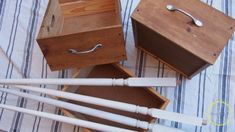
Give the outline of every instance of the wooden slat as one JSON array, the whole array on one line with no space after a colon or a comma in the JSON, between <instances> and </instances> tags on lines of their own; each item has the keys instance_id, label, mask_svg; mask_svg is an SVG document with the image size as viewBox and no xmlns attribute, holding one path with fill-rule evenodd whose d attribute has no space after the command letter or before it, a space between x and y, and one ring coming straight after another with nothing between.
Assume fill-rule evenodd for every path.
<instances>
[{"instance_id":1,"label":"wooden slat","mask_svg":"<svg viewBox=\"0 0 235 132\"><path fill-rule=\"evenodd\" d=\"M59 0L60 5L61 4L70 2L81 1L79 0Z\"/></svg>"},{"instance_id":2,"label":"wooden slat","mask_svg":"<svg viewBox=\"0 0 235 132\"><path fill-rule=\"evenodd\" d=\"M120 18L120 17L117 13L113 12L104 12L102 13L90 15L81 16L71 17L67 17L64 22L64 27L61 34L60 33L61 37L63 35L73 34L82 32L86 32L96 30L101 30L107 28L111 28L114 26L121 25ZM113 19L110 19L111 18Z\"/></svg>"},{"instance_id":3,"label":"wooden slat","mask_svg":"<svg viewBox=\"0 0 235 132\"><path fill-rule=\"evenodd\" d=\"M117 0L81 0L77 1L66 3L61 4L61 8L63 13L65 17L69 17L78 16L89 15L101 13L105 12L114 11L116 10L115 1Z\"/></svg>"}]
</instances>

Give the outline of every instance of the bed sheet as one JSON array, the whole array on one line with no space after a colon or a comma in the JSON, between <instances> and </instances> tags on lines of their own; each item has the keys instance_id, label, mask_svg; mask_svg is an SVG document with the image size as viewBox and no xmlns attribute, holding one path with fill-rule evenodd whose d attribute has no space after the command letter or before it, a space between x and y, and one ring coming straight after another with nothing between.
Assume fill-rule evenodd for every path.
<instances>
[{"instance_id":1,"label":"bed sheet","mask_svg":"<svg viewBox=\"0 0 235 132\"><path fill-rule=\"evenodd\" d=\"M140 0L121 0L123 24L123 29L125 36L126 49L128 57L128 60L122 63L126 67L140 77L175 77L183 83L174 88L166 88L156 87L156 90L162 95L167 97L170 101L167 110L205 118L209 119L209 125L204 127L198 127L165 120L158 120L158 123L173 127L182 129L189 132L235 132L235 108L235 53L235 41L234 34L214 65L209 67L190 80L183 77L162 63L158 60L135 48L134 43L130 16ZM66 70L55 72L51 72L35 40L49 0L0 0L0 74L0 78L66 78L71 76L70 70ZM71 132L79 130L77 126L28 115L3 109L0 109L0 131L21 132ZM58 114L62 114L58 108L50 105L22 98L4 93L0 93L0 103L8 104L35 110ZM230 16L235 17L235 4L234 0L204 0L204 2ZM60 89L60 87L56 87L41 85L39 87L54 89ZM31 93L36 95L45 96L44 94Z\"/></svg>"}]
</instances>

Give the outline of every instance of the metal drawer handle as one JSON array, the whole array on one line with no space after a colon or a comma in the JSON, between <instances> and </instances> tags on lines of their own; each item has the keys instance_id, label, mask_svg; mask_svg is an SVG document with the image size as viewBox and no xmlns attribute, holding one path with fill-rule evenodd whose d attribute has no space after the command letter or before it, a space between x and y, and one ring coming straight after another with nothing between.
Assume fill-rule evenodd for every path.
<instances>
[{"instance_id":1,"label":"metal drawer handle","mask_svg":"<svg viewBox=\"0 0 235 132\"><path fill-rule=\"evenodd\" d=\"M202 27L203 25L203 23L199 20L194 17L190 14L183 10L175 7L176 6L171 5L167 5L166 8L170 11L178 11L190 17L195 25L199 27Z\"/></svg>"},{"instance_id":2,"label":"metal drawer handle","mask_svg":"<svg viewBox=\"0 0 235 132\"><path fill-rule=\"evenodd\" d=\"M92 49L85 51L78 51L74 49L69 49L68 52L72 54L85 54L93 52L99 48L100 48L104 45L100 44L97 44L97 45L92 48Z\"/></svg>"}]
</instances>

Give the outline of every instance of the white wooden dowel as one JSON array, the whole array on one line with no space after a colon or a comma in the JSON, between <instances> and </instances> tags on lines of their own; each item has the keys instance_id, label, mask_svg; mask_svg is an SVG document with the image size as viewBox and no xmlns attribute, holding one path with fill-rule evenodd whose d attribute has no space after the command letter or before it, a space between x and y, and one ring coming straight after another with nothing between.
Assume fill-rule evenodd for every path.
<instances>
[{"instance_id":1,"label":"white wooden dowel","mask_svg":"<svg viewBox=\"0 0 235 132\"><path fill-rule=\"evenodd\" d=\"M141 121L136 119L120 115L107 112L86 107L77 105L70 103L53 99L42 97L25 93L3 88L0 88L0 91L15 95L27 98L38 101L53 105L59 107L67 109L73 111L88 115L95 117L96 117L119 123L138 128L146 129L147 130L151 130L153 129L153 125L145 121Z\"/></svg>"},{"instance_id":2,"label":"white wooden dowel","mask_svg":"<svg viewBox=\"0 0 235 132\"><path fill-rule=\"evenodd\" d=\"M100 131L115 132L136 132L134 131L125 129L111 126L106 125L92 122L88 121L86 121L78 119L67 117L53 114L31 110L23 108L1 104L0 103L0 108L7 109L13 111L21 112L23 113L32 115L37 116L44 118L46 118L57 121L71 124L87 128Z\"/></svg>"},{"instance_id":3,"label":"white wooden dowel","mask_svg":"<svg viewBox=\"0 0 235 132\"><path fill-rule=\"evenodd\" d=\"M119 79L99 78L77 78L75 79L0 79L0 84L21 84L19 85L30 84L28 85L37 84L56 85L78 85L83 86L81 85L90 86L121 86L140 87L147 87L162 86L160 87L169 86L169 87L172 86L172 87L176 86L176 79L174 78L137 78Z\"/></svg>"},{"instance_id":4,"label":"white wooden dowel","mask_svg":"<svg viewBox=\"0 0 235 132\"><path fill-rule=\"evenodd\" d=\"M207 120L202 118L190 116L183 114L170 112L162 110L156 109L150 108L152 109L149 109L148 113L151 114L152 117L157 117L161 119L165 119L169 120L183 123L188 124L196 125L198 126L207 125Z\"/></svg>"},{"instance_id":5,"label":"white wooden dowel","mask_svg":"<svg viewBox=\"0 0 235 132\"><path fill-rule=\"evenodd\" d=\"M54 96L72 100L77 101L88 103L111 108L125 111L135 113L139 113L145 115L149 115L155 118L164 119L189 124L201 126L202 125L206 125L207 123L206 119L194 117L186 115L173 112L164 111L159 109L153 108L149 108L142 106L140 106L133 104L126 103L115 101L104 99L93 97L77 94L71 93L48 89L35 87L30 86L14 85L10 87L17 88L18 88L32 91L46 94Z\"/></svg>"}]
</instances>

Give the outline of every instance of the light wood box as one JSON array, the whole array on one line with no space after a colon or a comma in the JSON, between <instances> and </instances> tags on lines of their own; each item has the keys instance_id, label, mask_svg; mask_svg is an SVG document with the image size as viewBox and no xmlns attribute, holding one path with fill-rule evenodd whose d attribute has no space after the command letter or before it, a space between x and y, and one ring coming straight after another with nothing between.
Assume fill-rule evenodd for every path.
<instances>
[{"instance_id":1,"label":"light wood box","mask_svg":"<svg viewBox=\"0 0 235 132\"><path fill-rule=\"evenodd\" d=\"M85 95L102 98L112 100L135 104L138 105L142 106L146 106L150 108L154 108L165 109L169 101L169 100L162 96L152 88L147 88L125 87L95 87L81 86L79 87L69 87L65 89L64 90L64 91L68 91ZM124 78L133 77L133 74L131 73L126 69L118 64L108 64L104 65L96 66L87 72L80 73L80 77L85 75L86 77L91 78ZM151 122L155 121L152 117L139 114L138 114L116 110L104 107L92 105L84 103L72 101L66 101L70 102L84 106L87 106L93 108L110 112L127 116L146 121ZM104 124L130 129L141 131L143 131L142 130L131 127L113 122L93 117L72 112L71 111L63 110L65 115L73 117L82 118L91 121Z\"/></svg>"},{"instance_id":2,"label":"light wood box","mask_svg":"<svg viewBox=\"0 0 235 132\"><path fill-rule=\"evenodd\" d=\"M109 63L118 62L126 59L126 55L124 45L124 41L121 20L120 9L120 5L119 0L54 0L50 0L47 9L37 40L38 43L49 65L51 70L59 70L69 68L80 68L94 65L105 64ZM92 52L88 53L76 54L72 54L69 49L72 49L80 52L90 50L98 44L102 44L102 47L98 48Z\"/></svg>"},{"instance_id":3,"label":"light wood box","mask_svg":"<svg viewBox=\"0 0 235 132\"><path fill-rule=\"evenodd\" d=\"M132 20L134 33L136 46L141 49L145 51L151 55L161 60L180 73L184 75L189 78L193 77L195 75L210 65L214 64L216 60L225 46L235 29L235 20L225 15L217 10L198 0L142 0L139 4L135 10L132 15ZM192 23L192 19L185 15L177 11L171 11L167 10L166 6L170 4L187 12L203 22L203 27L198 27Z\"/></svg>"}]
</instances>

